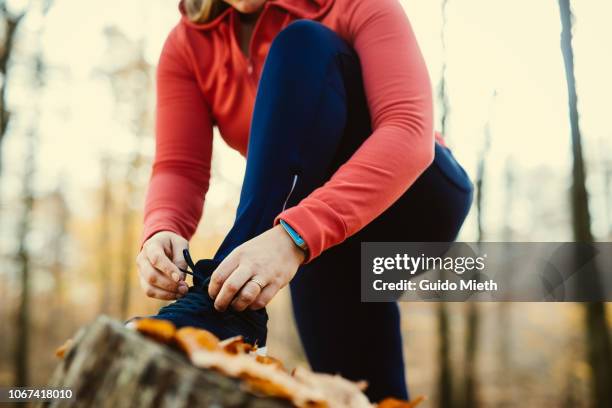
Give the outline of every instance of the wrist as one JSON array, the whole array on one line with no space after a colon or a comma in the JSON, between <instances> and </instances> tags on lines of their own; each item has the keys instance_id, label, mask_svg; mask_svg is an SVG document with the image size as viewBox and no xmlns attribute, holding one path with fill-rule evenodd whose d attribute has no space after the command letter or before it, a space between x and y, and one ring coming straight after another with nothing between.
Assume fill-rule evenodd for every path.
<instances>
[{"instance_id":1,"label":"wrist","mask_svg":"<svg viewBox=\"0 0 612 408\"><path fill-rule=\"evenodd\" d=\"M289 252L295 257L299 264L301 264L305 261L306 257L306 251L298 246L294 241L290 235L282 225L278 223L273 229L277 230L280 238L284 243L284 247L288 248Z\"/></svg>"}]
</instances>

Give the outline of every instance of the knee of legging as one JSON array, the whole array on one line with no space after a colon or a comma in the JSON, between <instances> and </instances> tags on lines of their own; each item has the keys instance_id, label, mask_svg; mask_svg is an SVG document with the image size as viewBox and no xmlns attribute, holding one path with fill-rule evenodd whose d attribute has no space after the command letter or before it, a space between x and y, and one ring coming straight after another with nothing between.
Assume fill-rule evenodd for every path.
<instances>
[{"instance_id":1,"label":"knee of legging","mask_svg":"<svg viewBox=\"0 0 612 408\"><path fill-rule=\"evenodd\" d=\"M292 60L297 63L305 63L312 64L317 62L326 63L328 58L334 56L338 53L344 51L348 51L349 47L340 36L327 27L320 23L309 20L298 20L286 26L275 38L268 53L268 59L277 56L285 61Z\"/></svg>"}]
</instances>

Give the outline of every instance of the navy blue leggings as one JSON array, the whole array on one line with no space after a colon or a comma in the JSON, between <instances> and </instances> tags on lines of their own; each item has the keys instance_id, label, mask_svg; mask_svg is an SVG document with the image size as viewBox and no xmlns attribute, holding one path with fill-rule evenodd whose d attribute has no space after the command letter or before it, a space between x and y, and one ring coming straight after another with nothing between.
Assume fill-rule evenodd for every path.
<instances>
[{"instance_id":1,"label":"navy blue leggings","mask_svg":"<svg viewBox=\"0 0 612 408\"><path fill-rule=\"evenodd\" d=\"M336 34L319 23L302 20L291 24L276 37L268 54L258 88L249 141L246 172L235 223L214 258L220 261L239 245L269 229L288 198L287 207L293 206L326 181L352 154L372 132L359 61L354 51ZM368 381L367 395L374 401L390 396L408 398L404 369L399 311L396 303L360 303L360 241L451 241L455 239L471 204L472 186L463 169L456 163L448 149L436 145L434 162L405 194L380 216L358 233L341 244L328 250L309 264L302 266L290 285L295 319L308 360L314 370L341 374L351 379Z\"/></svg>"}]
</instances>

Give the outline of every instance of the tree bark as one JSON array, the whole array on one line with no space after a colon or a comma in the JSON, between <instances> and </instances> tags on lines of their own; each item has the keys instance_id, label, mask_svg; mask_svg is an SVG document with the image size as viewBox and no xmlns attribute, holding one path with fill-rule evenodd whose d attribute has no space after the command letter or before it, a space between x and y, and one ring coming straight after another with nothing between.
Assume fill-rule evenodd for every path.
<instances>
[{"instance_id":1,"label":"tree bark","mask_svg":"<svg viewBox=\"0 0 612 408\"><path fill-rule=\"evenodd\" d=\"M214 371L196 368L181 354L164 345L160 345L125 327L121 323L101 315L97 320L82 329L77 335L72 346L52 376L49 386L68 388L72 390L76 400L57 400L40 404L40 407L192 407L241 407L276 408L292 406L288 401L266 397L261 397L247 391L238 380L226 377Z\"/></svg>"}]
</instances>

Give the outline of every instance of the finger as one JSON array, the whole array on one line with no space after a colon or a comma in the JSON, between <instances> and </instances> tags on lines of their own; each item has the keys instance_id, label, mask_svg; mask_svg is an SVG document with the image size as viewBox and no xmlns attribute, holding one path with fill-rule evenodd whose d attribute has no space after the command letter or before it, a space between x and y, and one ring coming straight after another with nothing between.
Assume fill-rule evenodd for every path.
<instances>
[{"instance_id":1,"label":"finger","mask_svg":"<svg viewBox=\"0 0 612 408\"><path fill-rule=\"evenodd\" d=\"M211 276L208 291L210 298L216 299L217 295L218 295L221 288L226 280L230 275L238 266L239 262L238 257L233 251L220 263Z\"/></svg>"},{"instance_id":2,"label":"finger","mask_svg":"<svg viewBox=\"0 0 612 408\"><path fill-rule=\"evenodd\" d=\"M148 283L145 279L141 278L140 281L141 286L145 292L146 296L157 299L166 300L174 300L183 296L174 292L171 292L155 287Z\"/></svg>"},{"instance_id":3,"label":"finger","mask_svg":"<svg viewBox=\"0 0 612 408\"><path fill-rule=\"evenodd\" d=\"M182 290L180 285L176 282L172 280L167 276L162 273L147 262L142 262L140 265L140 274L143 279L150 285L157 288L165 291L172 292L176 293Z\"/></svg>"},{"instance_id":4,"label":"finger","mask_svg":"<svg viewBox=\"0 0 612 408\"><path fill-rule=\"evenodd\" d=\"M235 296L242 288L245 284L253 275L252 270L249 268L238 266L224 282L218 295L215 299L215 308L219 311L225 311Z\"/></svg>"},{"instance_id":5,"label":"finger","mask_svg":"<svg viewBox=\"0 0 612 408\"><path fill-rule=\"evenodd\" d=\"M273 284L269 284L271 285L266 286L261 291L257 298L250 304L249 309L253 310L257 310L265 307L269 303L279 290L278 286Z\"/></svg>"},{"instance_id":6,"label":"finger","mask_svg":"<svg viewBox=\"0 0 612 408\"><path fill-rule=\"evenodd\" d=\"M245 310L259 295L262 289L259 285L251 280L246 282L246 283L232 302L231 305L234 310L241 311Z\"/></svg>"},{"instance_id":7,"label":"finger","mask_svg":"<svg viewBox=\"0 0 612 408\"><path fill-rule=\"evenodd\" d=\"M155 242L149 245L146 250L146 254L147 258L151 264L158 270L162 272L176 282L180 281L180 272L178 268L168 257L165 252L163 248L160 244Z\"/></svg>"}]
</instances>

